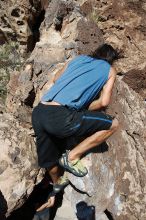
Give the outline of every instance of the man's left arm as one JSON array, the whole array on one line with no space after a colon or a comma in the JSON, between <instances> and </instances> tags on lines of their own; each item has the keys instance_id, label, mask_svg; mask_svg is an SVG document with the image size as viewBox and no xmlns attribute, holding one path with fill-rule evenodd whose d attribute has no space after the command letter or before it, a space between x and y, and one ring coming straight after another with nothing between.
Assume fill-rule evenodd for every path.
<instances>
[{"instance_id":1,"label":"man's left arm","mask_svg":"<svg viewBox=\"0 0 146 220\"><path fill-rule=\"evenodd\" d=\"M88 110L97 110L104 107L108 106L108 105L110 102L111 97L112 93L112 91L116 77L116 72L115 68L111 67L109 75L109 78L107 82L104 86L101 92L101 94L99 98L99 99L96 100L92 102L89 106Z\"/></svg>"}]
</instances>

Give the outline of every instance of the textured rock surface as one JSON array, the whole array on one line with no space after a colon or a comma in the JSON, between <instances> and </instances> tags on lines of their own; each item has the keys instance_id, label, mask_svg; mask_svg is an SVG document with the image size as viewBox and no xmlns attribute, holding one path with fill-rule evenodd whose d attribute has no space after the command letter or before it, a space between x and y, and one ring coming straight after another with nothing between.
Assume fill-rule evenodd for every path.
<instances>
[{"instance_id":1,"label":"textured rock surface","mask_svg":"<svg viewBox=\"0 0 146 220\"><path fill-rule=\"evenodd\" d=\"M96 219L100 219L99 214L105 211L106 209L110 211L115 219L122 219L133 220L140 219L142 220L146 218L145 214L146 194L146 188L145 184L146 176L146 172L145 161L146 157L145 152L146 148L145 135L146 131L145 126L146 121L145 116L145 104L142 98L124 83L121 78L118 78L111 106L108 111L117 117L121 123L121 129L114 136L109 139L107 143L109 147L103 146L100 148L97 147L97 153L88 156L89 164L86 160L84 164L88 164L89 175L83 178L77 178L71 175L69 177L72 183L80 190L88 193L91 197L85 194L82 195L70 187L66 189L66 194L71 196L68 198L72 201L72 205L74 208L79 201L84 201L89 205L98 204L96 207Z\"/></svg>"},{"instance_id":2,"label":"textured rock surface","mask_svg":"<svg viewBox=\"0 0 146 220\"><path fill-rule=\"evenodd\" d=\"M23 128L18 121L14 119L12 115L5 113L0 115L0 155L0 188L1 192L4 197L1 202L1 206L7 202L8 208L8 213L15 209L17 207L21 206L24 199L30 194L33 189L35 184L41 179L41 173L38 168L36 160L36 153L33 139L28 132L28 129Z\"/></svg>"},{"instance_id":3,"label":"textured rock surface","mask_svg":"<svg viewBox=\"0 0 146 220\"><path fill-rule=\"evenodd\" d=\"M41 19L41 17L39 17L44 9L45 9L47 5L47 1L45 0L34 0L30 1L26 0L21 1L9 0L11 1L7 0L5 1L1 1L0 4L0 12L1 16L0 17L0 44L2 44L9 41L10 40L17 41L21 44L22 53L27 50L29 50L33 49L34 43L33 45L33 41L38 40L33 37L38 38L37 25L40 22L36 19Z\"/></svg>"},{"instance_id":4,"label":"textured rock surface","mask_svg":"<svg viewBox=\"0 0 146 220\"><path fill-rule=\"evenodd\" d=\"M102 34L98 27L92 22L86 19L79 10L78 6L74 3L67 2L63 1L56 1L51 2L46 10L45 19L41 26L41 31L40 40L37 44L30 57L26 62L26 64L20 74L18 73L11 75L11 79L8 87L8 91L7 106L10 112L13 112L17 117L20 113L20 110L28 112L28 109L38 103L43 92L49 85L49 80L52 74L55 74L57 70L61 68L67 60L79 53L83 53L87 54L91 52L103 42ZM90 32L90 39L89 36L90 28L91 28L92 32L92 37ZM84 29L86 25L88 28ZM24 112L22 116L25 116Z\"/></svg>"},{"instance_id":5,"label":"textured rock surface","mask_svg":"<svg viewBox=\"0 0 146 220\"><path fill-rule=\"evenodd\" d=\"M146 200L146 190L145 185L146 177L145 158L146 140L145 134L146 132L145 127L146 123L145 116L145 104L144 102L146 89L145 84L146 77L145 72L146 63L145 62L146 55L145 40L145 32L146 28L145 21L145 1L124 1L120 2L114 1L99 1L95 3L94 11L91 13L86 10L88 15L96 22L103 32L104 38L107 42L112 43L122 51L122 57L116 64L118 70L120 75L126 75L118 78L111 107L107 110L118 118L121 124L121 129L108 141L109 149L108 151L101 154L95 154L89 157L90 164L89 168L89 175L81 180L70 175L71 180L76 187L93 194L91 198L86 195L82 195L70 188L66 189L67 195L71 195L72 205L77 204L78 201L85 201L90 205L96 204L96 219L101 219L100 213L107 209L112 213L114 219L126 220L124 219L133 220L139 219L142 220L146 218L145 212Z\"/></svg>"},{"instance_id":6,"label":"textured rock surface","mask_svg":"<svg viewBox=\"0 0 146 220\"><path fill-rule=\"evenodd\" d=\"M84 162L89 172L84 178L79 178L72 176L74 175L69 174L69 178L71 182L79 191L77 191L73 188L71 186L67 187L65 191L68 198L72 203L72 206L76 213L76 206L81 202L85 202L87 206L94 206L95 208L95 214L96 218L94 219L102 219L104 215L104 211L105 211L112 196L113 196L114 190L114 183L115 185L114 178L113 170L110 166L110 162L111 158L107 152L103 153L98 153L96 152L91 155L86 156L86 161L84 158ZM85 212L87 211L85 208Z\"/></svg>"},{"instance_id":7,"label":"textured rock surface","mask_svg":"<svg viewBox=\"0 0 146 220\"><path fill-rule=\"evenodd\" d=\"M5 154L7 164L11 169L6 169L4 173L2 173L0 187L8 204L8 213L19 207L29 194L33 187L38 173L38 170L34 168L33 163L36 162L36 157L31 158L32 153L31 151L35 144L29 135L31 132L31 115L32 107L36 105L39 101L40 97L45 89L49 86L49 80L52 74L62 67L67 60L77 54L81 51L88 53L89 50L93 50L93 40L97 39L94 45L97 47L103 40L101 32L96 25L86 19L81 13L77 5L73 3L62 1L52 1L46 10L45 19L41 26L41 33L40 40L37 44L30 57L27 61L20 73L16 71L10 75L10 81L8 85L8 94L6 104L7 108L7 112L13 113L16 119L16 123L21 123L21 126L16 127L14 117L14 124L12 128L8 138L7 138L11 145L6 145L6 153L2 147L1 161ZM8 152L14 151L15 155L15 144L19 153L18 158L18 163L16 166L15 161L10 161ZM93 35L90 40L89 38L85 39L86 30L88 34L90 29L84 30L85 24L89 27L91 26L93 31ZM4 184L5 180L4 175L10 175L15 177L8 181L11 183L8 187ZM22 184L22 191L18 194L16 184ZM26 148L27 151L23 158L21 154L21 147L24 152ZM18 132L22 134L23 138L19 140ZM27 173L31 175L31 171L34 178L27 177ZM7 117L9 128L12 122ZM10 194L15 190L15 198ZM16 144L13 143L13 135L16 140ZM85 49L84 42L86 39L87 45ZM5 138L6 137L1 136L3 143ZM17 156L14 155L14 160L17 160ZM81 32L85 34L82 38ZM27 167L27 172L24 171ZM24 164L27 163L28 167ZM27 147L29 142L29 148Z\"/></svg>"},{"instance_id":8,"label":"textured rock surface","mask_svg":"<svg viewBox=\"0 0 146 220\"><path fill-rule=\"evenodd\" d=\"M111 113L117 114L119 119L121 123L121 130L113 137L109 141L110 146L111 150L110 155L114 162L112 166L114 168L115 184L115 192L113 202L110 203L109 207L112 208L112 213L116 214L116 219L128 219L133 220L146 218L145 208L146 202L146 187L145 183L146 179L146 168L145 164L146 156L145 152L146 148L146 143L145 138L146 130L145 103L142 97L141 97L136 93L125 83L119 79L117 82L117 87L115 90L113 101L110 110ZM123 208L121 211L120 209L122 204ZM120 103L117 105L116 103Z\"/></svg>"},{"instance_id":9,"label":"textured rock surface","mask_svg":"<svg viewBox=\"0 0 146 220\"><path fill-rule=\"evenodd\" d=\"M62 206L58 209L55 217L54 220L77 220L77 218L71 205L70 201L66 199L66 198L64 195Z\"/></svg>"},{"instance_id":10,"label":"textured rock surface","mask_svg":"<svg viewBox=\"0 0 146 220\"><path fill-rule=\"evenodd\" d=\"M123 53L122 59L119 60L118 65L118 70L123 73L128 71L132 69L143 69L146 64L145 60L146 56L146 4L145 0L141 1L129 0L118 1L114 0L103 1L102 0L98 1L94 1L94 9L91 17L94 21L98 23L98 25L103 32L105 40L111 43L121 50Z\"/></svg>"},{"instance_id":11,"label":"textured rock surface","mask_svg":"<svg viewBox=\"0 0 146 220\"><path fill-rule=\"evenodd\" d=\"M12 74L8 87L7 108L18 120L8 119L9 129L12 125L10 121L14 121L12 133L6 132L9 137L5 138L2 133L2 140L6 147L2 148L3 153L7 159L3 161L3 167L11 167L10 173L16 170L18 180L21 179L20 184L24 182L28 183L27 187L31 190L34 183L33 177L31 180L24 175L20 177L27 167L24 166L27 157L32 155L32 164L28 168L28 172L33 169L34 175L37 176L38 170L35 171L32 166L34 159L31 151L27 152L26 157L20 159L21 163L16 164L14 160L18 161L21 154L20 143L24 141L23 149L28 149L27 142L34 147L34 143L29 134L31 128L30 121L30 117L32 109L39 101L42 94L49 86L49 80L54 73L58 70L71 58L77 54L82 53L87 54L103 42L104 39L123 51L123 55L116 64L119 74L117 81L111 106L107 111L117 117L121 123L121 129L108 141L107 145L103 145L98 148L91 154L87 155L84 161L89 170L89 174L83 178L76 178L70 174L69 178L75 187L85 193L83 194L78 192L70 186L66 190L66 195L71 202L75 210L78 203L82 201L86 202L87 206L94 205L96 212L96 220L104 220L108 218L106 215L108 210L116 220L143 220L146 218L145 213L146 193L145 184L146 179L145 172L145 125L145 105L144 101L145 93L145 21L145 3L143 0L139 5L137 1L126 1L118 2L114 0L106 1L59 1L55 0L50 2L46 9L45 18L40 28L40 40L36 45L30 57L26 62L21 72L16 72ZM13 183L9 188L9 192L3 181L3 174L10 170L7 168L0 177L3 183L0 187L8 203L9 210L15 209L23 200L23 196L28 194L28 190L22 187L23 191L22 195L17 192L14 200L10 196L13 191L15 183L15 179L13 179ZM140 76L137 81L135 72ZM17 147L13 139L16 135L16 139ZM101 32L94 22L96 22L102 31ZM24 133L23 139L19 138ZM29 165L31 161L27 159ZM143 88L139 89L141 84ZM9 148L10 154L7 153ZM81 5L81 10L78 6ZM21 122L21 127L18 123ZM19 129L19 136L17 133Z\"/></svg>"}]
</instances>

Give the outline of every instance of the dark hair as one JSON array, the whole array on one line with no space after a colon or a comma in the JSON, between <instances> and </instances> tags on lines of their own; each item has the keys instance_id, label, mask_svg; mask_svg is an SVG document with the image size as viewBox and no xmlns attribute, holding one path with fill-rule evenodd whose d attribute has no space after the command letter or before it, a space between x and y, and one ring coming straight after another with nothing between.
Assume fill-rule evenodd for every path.
<instances>
[{"instance_id":1,"label":"dark hair","mask_svg":"<svg viewBox=\"0 0 146 220\"><path fill-rule=\"evenodd\" d=\"M96 59L102 59L106 61L111 64L114 63L112 62L118 58L118 53L111 45L107 44L102 44L104 45L99 46L90 56Z\"/></svg>"}]
</instances>

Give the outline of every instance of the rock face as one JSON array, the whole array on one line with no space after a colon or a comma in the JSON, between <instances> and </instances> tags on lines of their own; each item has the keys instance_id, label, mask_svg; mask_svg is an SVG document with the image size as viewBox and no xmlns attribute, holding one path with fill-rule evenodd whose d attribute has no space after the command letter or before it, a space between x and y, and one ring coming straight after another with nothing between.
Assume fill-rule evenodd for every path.
<instances>
[{"instance_id":1,"label":"rock face","mask_svg":"<svg viewBox=\"0 0 146 220\"><path fill-rule=\"evenodd\" d=\"M96 149L101 153L88 156L90 164L88 165L89 175L83 178L76 178L71 175L69 177L72 183L81 191L88 192L91 197L85 194L81 195L80 193L74 191L71 187L66 189L66 193L69 199L72 200L72 205L76 211L76 204L84 200L88 205L95 205L96 209L96 219L102 220L103 216L103 211L111 220L111 215L113 219L124 220L134 220L138 219L142 220L146 218L145 212L146 196L146 190L145 186L146 176L145 160L146 156L145 151L146 147L145 136L145 126L146 122L145 117L145 94L146 90L145 83L146 78L145 71L145 56L146 52L145 43L145 33L146 27L145 22L141 22L145 16L145 2L125 1L120 2L114 1L99 1L95 3L95 7L91 17L98 25L103 32L105 40L113 44L123 51L122 56L116 64L120 77L119 76L115 87L113 99L108 112L117 117L121 123L121 127L115 135L109 139L107 143L109 147L107 152L105 146Z\"/></svg>"},{"instance_id":2,"label":"rock face","mask_svg":"<svg viewBox=\"0 0 146 220\"><path fill-rule=\"evenodd\" d=\"M84 162L88 168L89 174L83 178L77 178L71 175L69 177L72 183L80 192L78 192L70 186L66 190L66 194L76 211L76 205L82 202L86 203L86 207L94 206L95 210L96 220L107 220L109 215L118 220L143 220L146 218L144 205L146 201L145 192L146 194L145 184L146 178L145 173L145 135L144 131L145 123L145 105L144 101L145 91L145 37L145 20L144 18L145 4L143 0L139 5L136 1L126 1L118 2L114 0L106 1L55 1L50 1L45 13L45 16L40 28L40 39L37 43L31 55L23 67L21 72L14 72L11 77L8 87L8 93L6 105L9 113L7 116L8 123L4 124L2 119L2 128L6 126L7 131L1 134L3 146L1 156L3 170L1 175L0 188L4 197L8 204L9 212L16 208L23 202L24 195L28 195L32 188L35 182L31 175L35 178L40 170L33 168L37 158L33 156L31 149L35 146L33 139L29 134L31 130L31 115L32 109L39 101L42 94L50 85L50 78L54 74L69 60L76 55L82 53L89 54L105 40L122 50L122 57L115 63L120 76L118 76L111 105L107 111L117 117L121 123L121 127L117 133L104 144L96 149L85 157ZM11 174L16 176L10 183L9 190L4 183L5 177ZM15 179L19 182L21 188L15 186ZM135 72L139 74L139 80L130 80L131 78L137 79ZM9 127L14 129L8 131ZM144 85L139 89L141 84ZM12 118L9 116L13 114ZM12 127L12 120L14 124ZM23 157L23 150L25 153Z\"/></svg>"},{"instance_id":3,"label":"rock face","mask_svg":"<svg viewBox=\"0 0 146 220\"><path fill-rule=\"evenodd\" d=\"M41 26L41 30L40 41L36 45L30 57L26 62L26 64L20 74L18 73L11 75L11 79L8 88L7 107L9 111L18 116L22 110L23 112L25 108L27 113L29 108L31 112L32 105L33 107L40 101L40 97L44 91L49 85L49 80L51 75L55 74L57 70L61 68L68 60L78 54L83 53L87 54L91 52L103 42L103 38L102 33L95 23L91 21L86 19L79 10L77 5L73 2L69 3L64 1L57 1L57 0L50 3L48 8L46 10L45 18ZM92 35L90 32L90 27L92 31ZM90 38L88 37L90 34Z\"/></svg>"},{"instance_id":4,"label":"rock face","mask_svg":"<svg viewBox=\"0 0 146 220\"><path fill-rule=\"evenodd\" d=\"M107 111L118 118L121 124L120 130L108 140L107 145L102 145L101 147L97 147L96 151L86 157L86 163L90 174L83 178L77 178L70 174L69 177L71 182L80 190L89 194L91 196L77 192L76 193L72 187L67 187L66 192L68 198L72 201L72 205L75 209L76 204L83 200L89 205L94 205L96 209L96 219L101 219L100 214L107 210L111 213L114 219L131 220L141 219L142 220L146 218L145 213L145 205L146 199L145 195L146 189L145 183L146 177L145 156L145 104L142 98L136 93L119 77L117 81L111 106Z\"/></svg>"},{"instance_id":5,"label":"rock face","mask_svg":"<svg viewBox=\"0 0 146 220\"><path fill-rule=\"evenodd\" d=\"M143 69L146 65L145 61L146 47L146 23L145 19L146 13L146 4L145 0L143 1L128 0L118 1L114 0L104 1L95 1L94 9L92 15L92 19L99 24L98 25L103 32L105 41L111 43L121 50L121 58L118 63L117 67L120 72L126 72L132 69Z\"/></svg>"},{"instance_id":6,"label":"rock face","mask_svg":"<svg viewBox=\"0 0 146 220\"><path fill-rule=\"evenodd\" d=\"M2 44L9 41L10 40L19 42L21 46L22 52L22 53L27 50L32 50L34 45L33 42L38 40L39 37L38 34L37 26L39 23L38 19L41 20L41 14L43 17L43 11L46 7L48 3L47 2L46 0L29 1L25 0L21 1L9 0L11 1L7 0L5 1L1 1L0 4L0 15L1 13L0 22L1 25L0 30L0 44ZM34 39L34 37L36 38L38 39Z\"/></svg>"},{"instance_id":7,"label":"rock face","mask_svg":"<svg viewBox=\"0 0 146 220\"><path fill-rule=\"evenodd\" d=\"M6 113L0 114L0 146L1 144L0 153L0 188L2 196L1 195L0 212L1 214L5 212L9 213L16 208L22 205L25 197L28 197L32 191L36 183L41 180L41 173L38 168L37 164L36 155L36 150L35 152L33 137L30 136L28 129L23 128L19 122L11 115ZM8 211L6 209L8 205Z\"/></svg>"},{"instance_id":8,"label":"rock face","mask_svg":"<svg viewBox=\"0 0 146 220\"><path fill-rule=\"evenodd\" d=\"M110 155L113 160L113 164L115 180L115 192L113 202L110 203L109 207L110 211L112 206L112 212L116 216L116 219L146 219L145 207L146 197L145 198L146 188L145 184L146 176L146 171L145 162L146 156L145 151L146 147L145 136L145 122L146 124L145 115L145 104L143 98L141 97L132 89L124 82L120 79L118 79L110 111L111 112L118 116L121 123L121 130L113 137L109 141L111 151ZM122 205L123 209L120 209ZM116 104L118 101L118 105Z\"/></svg>"},{"instance_id":9,"label":"rock face","mask_svg":"<svg viewBox=\"0 0 146 220\"><path fill-rule=\"evenodd\" d=\"M32 149L35 153L34 144L31 127L31 117L32 107L38 103L43 92L49 85L49 80L52 74L55 74L57 70L61 68L67 60L77 54L81 51L85 53L92 51L94 46L99 47L97 46L103 42L103 38L100 30L94 23L84 18L77 5L74 2L52 1L46 11L45 19L41 26L41 33L40 40L37 44L30 57L26 62L20 73L16 71L10 75L10 81L8 85L8 94L6 102L7 114L6 118L8 122L6 126L10 128L13 120L12 132L6 140L10 143L5 146L5 137L3 133L1 135L5 152L2 147L1 156L1 160L3 164L5 160L8 167L6 170L4 167L1 179L0 188L4 197L7 202L8 208L7 214L19 207L25 199L30 193L34 185L39 172L37 165L35 168L34 164L37 160L35 155L33 158ZM86 33L84 28L87 24L88 28L87 30L88 35L90 25L94 33L90 40L89 38L85 39ZM10 185L5 185L5 180L10 175L15 177L10 180L9 179ZM13 154L13 161L9 156ZM9 118L12 113L13 116L11 120ZM12 140L14 136L16 143ZM85 42L88 46L84 46ZM18 126L14 125L18 122ZM83 38L81 33L84 33ZM92 43L96 40L96 43ZM21 138L19 140L19 134ZM23 155L23 150L25 154Z\"/></svg>"}]
</instances>

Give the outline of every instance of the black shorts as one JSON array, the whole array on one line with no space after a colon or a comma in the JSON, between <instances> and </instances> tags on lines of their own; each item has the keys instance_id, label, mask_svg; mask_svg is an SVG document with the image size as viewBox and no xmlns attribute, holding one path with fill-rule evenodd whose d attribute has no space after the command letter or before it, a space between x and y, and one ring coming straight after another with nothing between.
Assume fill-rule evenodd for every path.
<instances>
[{"instance_id":1,"label":"black shorts","mask_svg":"<svg viewBox=\"0 0 146 220\"><path fill-rule=\"evenodd\" d=\"M52 166L58 163L58 160L65 148L66 148L64 140L65 140L73 136L75 137L88 136L95 133L95 132L103 130L107 130L111 127L113 118L110 116L101 112L95 111L91 111L87 110L79 111L63 106L57 105L45 105L40 103L34 109L32 115L32 124L35 132L36 138L37 149L38 157L38 162L40 167L47 168Z\"/></svg>"}]
</instances>

